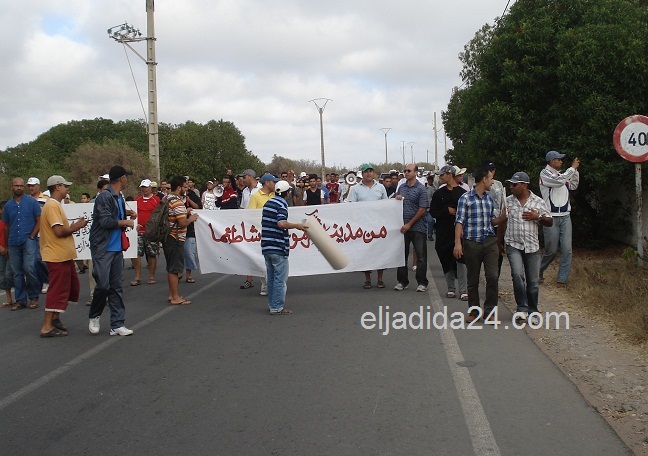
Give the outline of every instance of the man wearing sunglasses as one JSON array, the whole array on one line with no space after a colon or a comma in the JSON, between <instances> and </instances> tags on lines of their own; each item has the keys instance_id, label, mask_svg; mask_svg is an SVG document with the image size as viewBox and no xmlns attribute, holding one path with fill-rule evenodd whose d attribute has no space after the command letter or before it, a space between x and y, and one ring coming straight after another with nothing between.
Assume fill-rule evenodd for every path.
<instances>
[{"instance_id":1,"label":"man wearing sunglasses","mask_svg":"<svg viewBox=\"0 0 648 456\"><path fill-rule=\"evenodd\" d=\"M427 223L424 216L429 206L427 192L424 185L419 182L417 178L418 167L414 164L408 164L404 170L406 182L398 187L395 198L403 201L403 218L404 224L400 230L405 240L405 265L397 268L397 278L398 282L394 289L397 291L401 291L408 287L409 282L407 265L410 247L409 243L413 244L417 259L416 279L418 284L416 292L425 292L429 283L426 275L427 271Z\"/></svg>"},{"instance_id":2,"label":"man wearing sunglasses","mask_svg":"<svg viewBox=\"0 0 648 456\"><path fill-rule=\"evenodd\" d=\"M511 195L506 198L505 209L508 213L508 217L498 228L497 234L499 239L504 238L506 254L509 260L517 309L516 320L521 321L526 320L529 313L538 312L538 305L541 252L539 247L538 226L542 225L548 227L554 223L549 209L544 200L533 193L528 189L530 181L528 174L523 172L516 172L511 178L506 181L510 187Z\"/></svg>"}]
</instances>

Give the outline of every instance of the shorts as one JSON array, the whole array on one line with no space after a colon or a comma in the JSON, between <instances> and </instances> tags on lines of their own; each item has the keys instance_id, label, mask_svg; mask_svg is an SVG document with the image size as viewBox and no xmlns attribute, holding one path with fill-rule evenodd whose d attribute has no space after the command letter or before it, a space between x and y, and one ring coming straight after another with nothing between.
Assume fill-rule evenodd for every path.
<instances>
[{"instance_id":1,"label":"shorts","mask_svg":"<svg viewBox=\"0 0 648 456\"><path fill-rule=\"evenodd\" d=\"M157 257L159 254L159 243L147 241L143 233L138 233L138 257L142 257L146 254L147 257Z\"/></svg>"},{"instance_id":2,"label":"shorts","mask_svg":"<svg viewBox=\"0 0 648 456\"><path fill-rule=\"evenodd\" d=\"M171 236L167 236L164 242L163 247L165 257L167 265L166 269L169 274L182 274L184 271L184 244Z\"/></svg>"},{"instance_id":3,"label":"shorts","mask_svg":"<svg viewBox=\"0 0 648 456\"><path fill-rule=\"evenodd\" d=\"M54 312L65 312L69 302L78 302L80 289L78 277L74 260L70 260L63 262L46 262L50 283L46 296L45 311Z\"/></svg>"}]
</instances>

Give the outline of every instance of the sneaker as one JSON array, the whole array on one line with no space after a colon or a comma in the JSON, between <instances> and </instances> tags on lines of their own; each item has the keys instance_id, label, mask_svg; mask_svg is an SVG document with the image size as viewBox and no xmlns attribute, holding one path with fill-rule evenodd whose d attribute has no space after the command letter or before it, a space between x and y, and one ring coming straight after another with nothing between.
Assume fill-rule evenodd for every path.
<instances>
[{"instance_id":1,"label":"sneaker","mask_svg":"<svg viewBox=\"0 0 648 456\"><path fill-rule=\"evenodd\" d=\"M407 286L409 285L405 285L399 282L394 288L394 290L399 291L401 291L409 287Z\"/></svg>"},{"instance_id":2,"label":"sneaker","mask_svg":"<svg viewBox=\"0 0 648 456\"><path fill-rule=\"evenodd\" d=\"M246 280L243 285L240 286L240 289L248 289L254 286L252 283L252 282Z\"/></svg>"},{"instance_id":3,"label":"sneaker","mask_svg":"<svg viewBox=\"0 0 648 456\"><path fill-rule=\"evenodd\" d=\"M91 318L89 321L89 330L92 334L96 334L99 333L100 329L100 317L94 317L96 318Z\"/></svg>"},{"instance_id":4,"label":"sneaker","mask_svg":"<svg viewBox=\"0 0 648 456\"><path fill-rule=\"evenodd\" d=\"M260 295L262 296L266 296L268 295L267 288L267 284L262 284L261 286Z\"/></svg>"},{"instance_id":5,"label":"sneaker","mask_svg":"<svg viewBox=\"0 0 648 456\"><path fill-rule=\"evenodd\" d=\"M128 329L124 326L115 329L111 329L110 332L110 336L118 335L123 336L128 336L132 334L133 334L133 330Z\"/></svg>"},{"instance_id":6,"label":"sneaker","mask_svg":"<svg viewBox=\"0 0 648 456\"><path fill-rule=\"evenodd\" d=\"M417 266L415 264L412 268L412 271L416 271L417 270Z\"/></svg>"},{"instance_id":7,"label":"sneaker","mask_svg":"<svg viewBox=\"0 0 648 456\"><path fill-rule=\"evenodd\" d=\"M40 293L42 294L46 294L48 290L49 286L49 283L44 283L43 285Z\"/></svg>"},{"instance_id":8,"label":"sneaker","mask_svg":"<svg viewBox=\"0 0 648 456\"><path fill-rule=\"evenodd\" d=\"M538 315L531 315L528 319L529 324L535 327L539 327L541 323Z\"/></svg>"},{"instance_id":9,"label":"sneaker","mask_svg":"<svg viewBox=\"0 0 648 456\"><path fill-rule=\"evenodd\" d=\"M423 292L427 291L427 286L423 285L418 285L416 291L419 292Z\"/></svg>"},{"instance_id":10,"label":"sneaker","mask_svg":"<svg viewBox=\"0 0 648 456\"><path fill-rule=\"evenodd\" d=\"M528 312L522 312L516 312L515 317L515 322L518 324L526 323L526 322L528 318Z\"/></svg>"}]
</instances>

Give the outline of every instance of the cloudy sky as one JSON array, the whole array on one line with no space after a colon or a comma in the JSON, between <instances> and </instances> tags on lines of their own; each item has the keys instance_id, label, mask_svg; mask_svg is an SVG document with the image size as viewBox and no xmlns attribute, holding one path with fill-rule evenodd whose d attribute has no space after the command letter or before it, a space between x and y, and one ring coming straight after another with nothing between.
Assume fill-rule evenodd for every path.
<instances>
[{"instance_id":1,"label":"cloudy sky","mask_svg":"<svg viewBox=\"0 0 648 456\"><path fill-rule=\"evenodd\" d=\"M379 128L392 128L387 137L389 161L401 160L401 146L405 140L407 161L413 154L416 161L434 161L434 111L437 115L439 161L443 161L444 135L440 114L446 108L452 88L461 84L458 54L484 23L493 23L507 5L507 0L329 0L323 3L305 0L156 0L155 19L159 122L180 123L190 120L202 123L218 118L233 122L245 134L247 147L266 163L275 154L295 159L320 160L319 114L311 99L331 98L324 111L325 164L351 167L367 161L385 162L384 134ZM144 117L124 48L107 36L107 29L126 21L146 34L145 0L25 0L3 4L1 50L3 69L0 78L0 149L27 142L61 122L99 117L122 120ZM146 106L147 66L130 50L128 54L139 90ZM133 45L145 57L144 43Z\"/></svg>"}]
</instances>

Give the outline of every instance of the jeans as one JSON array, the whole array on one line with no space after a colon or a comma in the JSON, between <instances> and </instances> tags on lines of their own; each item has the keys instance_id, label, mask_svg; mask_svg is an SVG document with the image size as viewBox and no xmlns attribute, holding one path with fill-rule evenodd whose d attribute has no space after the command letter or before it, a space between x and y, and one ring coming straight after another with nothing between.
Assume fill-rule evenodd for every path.
<instances>
[{"instance_id":1,"label":"jeans","mask_svg":"<svg viewBox=\"0 0 648 456\"><path fill-rule=\"evenodd\" d=\"M484 270L486 281L486 295L484 303L484 307L485 315L487 315L497 306L498 300L498 260L499 254L496 237L492 236L485 239L484 243L480 243L468 240L465 240L463 246L464 256L467 269L467 288L469 299L468 303L470 307L480 307L479 288L479 282L482 263L484 266Z\"/></svg>"},{"instance_id":2,"label":"jeans","mask_svg":"<svg viewBox=\"0 0 648 456\"><path fill-rule=\"evenodd\" d=\"M570 215L553 217L553 225L550 227L543 227L544 239L544 254L542 258L540 269L540 276L542 276L547 267L552 263L556 256L559 245L561 251L559 269L557 278L557 282L562 283L566 283L569 277L572 255L572 227Z\"/></svg>"},{"instance_id":3,"label":"jeans","mask_svg":"<svg viewBox=\"0 0 648 456\"><path fill-rule=\"evenodd\" d=\"M196 237L187 237L184 243L184 263L185 269L192 271L198 269L197 262L197 252Z\"/></svg>"},{"instance_id":4,"label":"jeans","mask_svg":"<svg viewBox=\"0 0 648 456\"><path fill-rule=\"evenodd\" d=\"M42 260L40 249L40 238L36 237L37 244L36 257L36 272L38 279L41 284L41 286L46 283L49 284L49 274L47 266Z\"/></svg>"},{"instance_id":5,"label":"jeans","mask_svg":"<svg viewBox=\"0 0 648 456\"><path fill-rule=\"evenodd\" d=\"M92 255L93 267L92 274L97 284L94 291L92 301L89 312L89 319L101 316L107 301L111 314L110 321L112 330L124 326L125 316L125 310L122 285L123 277L123 252L92 251Z\"/></svg>"},{"instance_id":6,"label":"jeans","mask_svg":"<svg viewBox=\"0 0 648 456\"><path fill-rule=\"evenodd\" d=\"M425 217L427 221L428 231L427 233L428 239L432 240L434 237L435 220L434 219L431 215L429 211L425 213Z\"/></svg>"},{"instance_id":7,"label":"jeans","mask_svg":"<svg viewBox=\"0 0 648 456\"><path fill-rule=\"evenodd\" d=\"M506 251L510 266L515 298L518 312L538 312L540 262L542 256L539 250L532 253L526 253L507 244Z\"/></svg>"},{"instance_id":8,"label":"jeans","mask_svg":"<svg viewBox=\"0 0 648 456\"><path fill-rule=\"evenodd\" d=\"M264 254L267 273L267 283L268 301L270 312L276 312L281 311L284 307L287 288L286 284L289 271L289 256L274 254Z\"/></svg>"},{"instance_id":9,"label":"jeans","mask_svg":"<svg viewBox=\"0 0 648 456\"><path fill-rule=\"evenodd\" d=\"M42 285L38 278L36 267L36 263L38 244L37 240L28 239L22 244L8 246L10 263L14 274L14 301L26 304L28 299L37 302Z\"/></svg>"},{"instance_id":10,"label":"jeans","mask_svg":"<svg viewBox=\"0 0 648 456\"><path fill-rule=\"evenodd\" d=\"M0 290L11 290L14 286L13 270L12 270L10 262L7 256L0 254Z\"/></svg>"},{"instance_id":11,"label":"jeans","mask_svg":"<svg viewBox=\"0 0 648 456\"><path fill-rule=\"evenodd\" d=\"M467 274L466 265L457 261L456 266L456 272L454 269L444 274L446 281L448 291L455 290L456 292L455 283L455 278L457 281L457 285L460 292L466 292L467 288Z\"/></svg>"},{"instance_id":12,"label":"jeans","mask_svg":"<svg viewBox=\"0 0 648 456\"><path fill-rule=\"evenodd\" d=\"M397 272L397 281L405 286L409 284L408 271L408 266L407 266L410 248L410 242L413 244L418 260L416 265L417 267L415 275L418 285L428 286L428 280L426 276L427 270L427 247L426 238L427 234L423 232L413 231L409 230L404 234L405 246L405 266L398 267Z\"/></svg>"}]
</instances>

